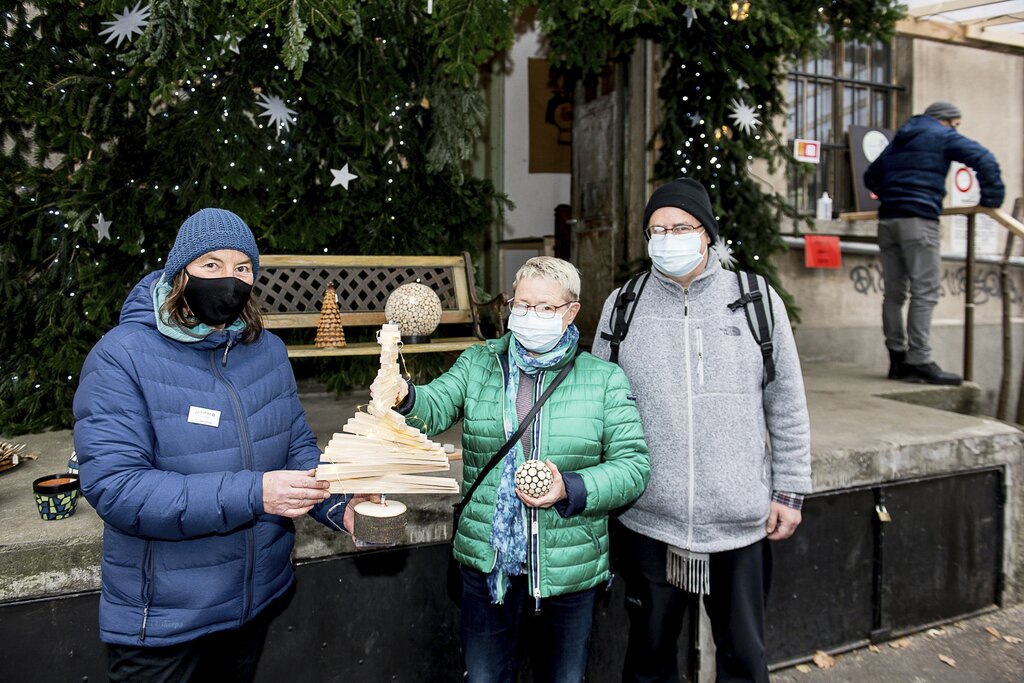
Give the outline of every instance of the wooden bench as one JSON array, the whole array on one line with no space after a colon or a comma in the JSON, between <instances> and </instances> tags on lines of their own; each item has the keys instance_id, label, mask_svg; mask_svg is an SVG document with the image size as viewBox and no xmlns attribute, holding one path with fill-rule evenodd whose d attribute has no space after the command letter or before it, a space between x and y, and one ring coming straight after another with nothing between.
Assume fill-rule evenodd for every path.
<instances>
[{"instance_id":1,"label":"wooden bench","mask_svg":"<svg viewBox=\"0 0 1024 683\"><path fill-rule=\"evenodd\" d=\"M326 287L332 283L336 286L343 327L364 326L379 327L386 322L385 307L389 295L398 286L417 281L432 288L438 295L443 309L439 329L448 323L470 326L473 337L436 337L429 343L403 345L403 353L460 351L485 340L480 328L480 311L486 308L496 309L499 332L504 332L500 309L504 298L501 294L486 302L477 302L471 256L466 252L459 256L271 255L261 255L258 275L253 291L259 302L266 328L273 330L318 327L319 311ZM368 355L378 355L381 347L375 342L350 342L342 348L317 348L312 344L288 344L288 355L293 358Z\"/></svg>"}]
</instances>

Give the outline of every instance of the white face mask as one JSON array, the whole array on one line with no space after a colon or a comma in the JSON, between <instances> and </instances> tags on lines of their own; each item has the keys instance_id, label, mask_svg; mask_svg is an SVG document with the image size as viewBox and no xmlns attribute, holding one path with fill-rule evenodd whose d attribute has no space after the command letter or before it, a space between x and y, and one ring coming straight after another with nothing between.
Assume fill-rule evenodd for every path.
<instances>
[{"instance_id":1,"label":"white face mask","mask_svg":"<svg viewBox=\"0 0 1024 683\"><path fill-rule=\"evenodd\" d=\"M701 234L683 234L681 235L652 235L648 243L648 252L655 267L664 274L673 277L680 277L685 276L694 271L703 260L706 252L702 252L702 243Z\"/></svg>"},{"instance_id":2,"label":"white face mask","mask_svg":"<svg viewBox=\"0 0 1024 683\"><path fill-rule=\"evenodd\" d=\"M562 326L564 315L556 315L548 319L541 319L532 309L523 316L510 315L508 327L519 342L527 351L535 353L544 353L554 348L564 334Z\"/></svg>"}]
</instances>

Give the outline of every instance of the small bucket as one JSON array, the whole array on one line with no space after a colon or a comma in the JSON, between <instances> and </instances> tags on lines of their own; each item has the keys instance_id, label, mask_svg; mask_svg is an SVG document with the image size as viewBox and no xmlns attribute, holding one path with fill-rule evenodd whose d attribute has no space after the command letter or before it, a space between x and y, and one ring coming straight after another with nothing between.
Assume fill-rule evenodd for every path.
<instances>
[{"instance_id":1,"label":"small bucket","mask_svg":"<svg viewBox=\"0 0 1024 683\"><path fill-rule=\"evenodd\" d=\"M59 520L72 516L76 509L80 489L78 474L62 473L45 476L33 481L33 489L38 511L42 520Z\"/></svg>"}]
</instances>

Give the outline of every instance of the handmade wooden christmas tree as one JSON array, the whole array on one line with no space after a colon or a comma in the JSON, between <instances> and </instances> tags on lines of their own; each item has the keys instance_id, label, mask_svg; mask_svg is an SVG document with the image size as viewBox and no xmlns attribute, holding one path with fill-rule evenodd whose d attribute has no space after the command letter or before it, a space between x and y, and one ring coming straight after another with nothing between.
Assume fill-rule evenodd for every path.
<instances>
[{"instance_id":1,"label":"handmade wooden christmas tree","mask_svg":"<svg viewBox=\"0 0 1024 683\"><path fill-rule=\"evenodd\" d=\"M336 290L332 283L326 288L321 309L317 332L314 344L318 348L337 348L344 347L346 343L341 317L337 301Z\"/></svg>"},{"instance_id":2,"label":"handmade wooden christmas tree","mask_svg":"<svg viewBox=\"0 0 1024 683\"><path fill-rule=\"evenodd\" d=\"M367 494L422 493L455 494L459 492L458 482L453 478L420 475L424 473L450 470L448 456L440 444L430 441L423 432L406 424L405 417L392 410L393 397L397 396L400 380L399 357L400 327L394 324L385 324L378 333L378 342L381 346L380 367L371 387L371 400L365 412L358 411L345 424L341 433L335 433L324 452L317 470L317 479L330 482L331 493Z\"/></svg>"}]
</instances>

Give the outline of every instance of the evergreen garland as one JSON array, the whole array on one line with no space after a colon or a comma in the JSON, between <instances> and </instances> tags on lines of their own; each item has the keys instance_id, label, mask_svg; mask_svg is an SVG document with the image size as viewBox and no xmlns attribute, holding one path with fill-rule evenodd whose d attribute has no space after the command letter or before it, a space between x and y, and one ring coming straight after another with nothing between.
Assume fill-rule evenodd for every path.
<instances>
[{"instance_id":1,"label":"evergreen garland","mask_svg":"<svg viewBox=\"0 0 1024 683\"><path fill-rule=\"evenodd\" d=\"M1 2L0 137L3 141L0 183L0 351L0 431L7 434L71 425L71 401L87 351L115 323L127 292L145 273L160 267L181 222L199 207L214 206L233 210L249 222L264 253L452 254L477 249L484 226L497 220L505 203L488 181L463 177L462 169L483 117L482 95L474 80L479 66L514 39L510 26L524 3L499 0L444 0L427 16L425 0L239 0L235 2L144 0L138 6L150 12L144 30L116 44L101 33L116 14L136 7L136 0L41 0L30 3ZM272 127L256 99L279 97L297 116L288 126ZM357 177L347 188L331 185L331 171L347 165ZM95 229L100 215L111 223L107 240Z\"/></svg>"},{"instance_id":2,"label":"evergreen garland","mask_svg":"<svg viewBox=\"0 0 1024 683\"><path fill-rule=\"evenodd\" d=\"M658 152L655 175L662 181L688 175L707 186L721 230L741 268L763 273L793 306L791 298L782 290L771 256L784 248L779 232L784 219L802 219L784 198L748 171L753 159L765 160L771 170L793 158L773 126L787 114L783 89L789 61L823 49L827 33L837 40L888 38L903 10L892 0L862 0L819 2L804 0L752 0L742 21L730 16L734 3L739 10L745 4L702 0L654 2L605 0L582 4L571 0L552 0L541 5L541 21L552 47L552 59L560 59L567 67L594 74L609 60L627 56L637 38L651 38L660 45L663 67L658 94L661 105L660 124L651 143ZM732 117L734 101L755 108L761 124L745 132ZM689 6L697 15L689 25L685 14ZM636 270L639 264L627 264L623 271Z\"/></svg>"}]
</instances>

